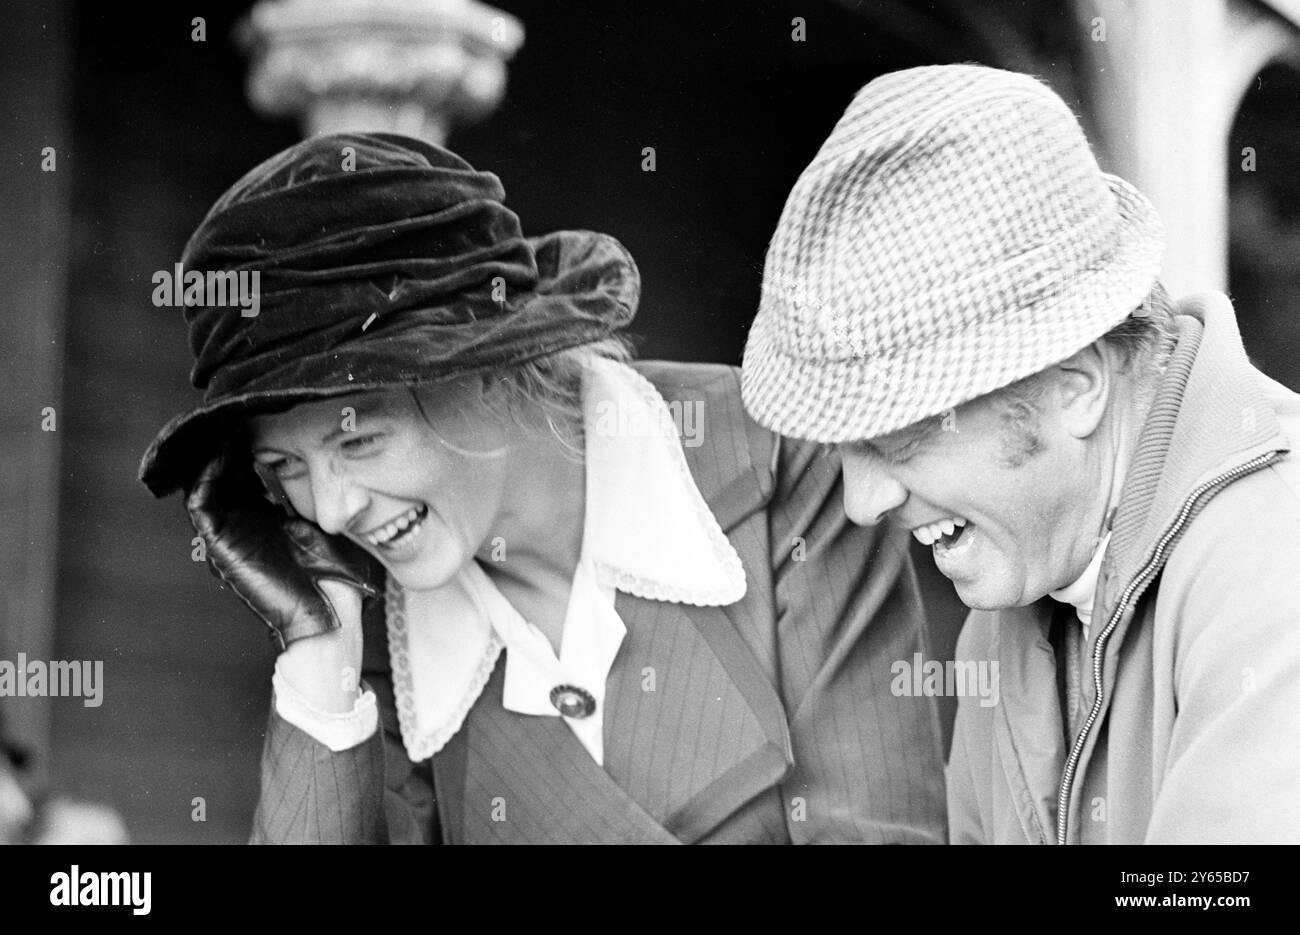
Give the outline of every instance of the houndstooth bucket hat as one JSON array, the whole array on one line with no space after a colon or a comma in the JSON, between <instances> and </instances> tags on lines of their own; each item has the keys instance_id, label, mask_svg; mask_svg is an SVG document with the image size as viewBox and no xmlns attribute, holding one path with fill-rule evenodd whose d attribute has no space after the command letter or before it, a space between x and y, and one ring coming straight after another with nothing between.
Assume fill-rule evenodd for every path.
<instances>
[{"instance_id":1,"label":"houndstooth bucket hat","mask_svg":"<svg viewBox=\"0 0 1300 935\"><path fill-rule=\"evenodd\" d=\"M861 89L789 196L767 255L759 310L747 341L742 380L744 403L754 418L780 434L829 443L875 438L962 404L1062 361L1102 336L1138 306L1156 282L1164 247L1163 227L1152 205L1132 185L1100 171L1076 118L1060 98L1031 76L971 65L920 67L884 75Z\"/></svg>"}]
</instances>

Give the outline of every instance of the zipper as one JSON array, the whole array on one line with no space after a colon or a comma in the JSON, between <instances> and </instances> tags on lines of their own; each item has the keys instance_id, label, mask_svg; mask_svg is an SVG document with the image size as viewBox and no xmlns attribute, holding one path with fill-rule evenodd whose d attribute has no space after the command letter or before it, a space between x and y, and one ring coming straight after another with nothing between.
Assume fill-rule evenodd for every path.
<instances>
[{"instance_id":1,"label":"zipper","mask_svg":"<svg viewBox=\"0 0 1300 935\"><path fill-rule=\"evenodd\" d=\"M1067 840L1068 805L1080 757L1088 736L1098 717L1103 703L1103 681L1102 664L1106 644L1135 595L1144 589L1163 562L1166 551L1188 521L1205 494L1238 478L1262 468L1279 457L1279 452L1271 451L1250 460L1200 485L1187 497L1173 523L1159 540L1151 558L1126 587L1115 609L1097 639L1092 656L1094 700L1084 724L1074 742L1064 768L1057 799L1057 845L1064 845Z\"/></svg>"}]
</instances>

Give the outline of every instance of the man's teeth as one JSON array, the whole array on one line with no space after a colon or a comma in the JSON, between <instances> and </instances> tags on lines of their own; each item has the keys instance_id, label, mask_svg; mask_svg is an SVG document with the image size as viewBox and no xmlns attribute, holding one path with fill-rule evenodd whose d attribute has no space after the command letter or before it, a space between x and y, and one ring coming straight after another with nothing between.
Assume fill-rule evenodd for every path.
<instances>
[{"instance_id":1,"label":"man's teeth","mask_svg":"<svg viewBox=\"0 0 1300 935\"><path fill-rule=\"evenodd\" d=\"M381 546L388 543L420 522L424 516L424 507L416 507L391 521L380 529L366 535L365 537L373 546Z\"/></svg>"},{"instance_id":2,"label":"man's teeth","mask_svg":"<svg viewBox=\"0 0 1300 935\"><path fill-rule=\"evenodd\" d=\"M919 542L927 546L931 545L945 535L950 536L958 529L964 527L967 521L959 517L949 517L914 529L913 534Z\"/></svg>"}]
</instances>

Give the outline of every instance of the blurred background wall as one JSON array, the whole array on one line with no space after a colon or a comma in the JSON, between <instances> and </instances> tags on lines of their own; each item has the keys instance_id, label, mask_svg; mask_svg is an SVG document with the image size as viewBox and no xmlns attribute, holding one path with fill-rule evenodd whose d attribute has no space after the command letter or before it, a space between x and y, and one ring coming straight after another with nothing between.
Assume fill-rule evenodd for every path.
<instances>
[{"instance_id":1,"label":"blurred background wall","mask_svg":"<svg viewBox=\"0 0 1300 935\"><path fill-rule=\"evenodd\" d=\"M723 0L609 4L591 0L497 0L490 9L461 0L267 0L241 35L261 38L254 58L231 38L253 4L114 4L51 0L12 7L0 44L0 115L8 132L0 186L0 421L7 442L0 456L0 657L104 660L104 705L86 709L78 699L0 700L0 718L56 789L117 806L137 842L227 842L245 839L252 813L273 654L260 624L191 557L192 533L178 499L155 503L134 479L139 457L162 422L191 403L185 330L179 311L153 307L151 274L169 268L213 199L250 167L314 129L380 122L447 139L469 162L499 174L527 231L592 227L620 237L640 263L645 289L635 329L642 356L737 363L758 296L764 250L788 191L859 86L885 71L927 63L974 61L1031 72L1050 82L1082 115L1104 167L1128 178L1153 197L1171 231L1165 278L1175 293L1215 287L1233 293L1250 355L1272 376L1300 390L1300 2L1244 0ZM412 40L459 47L456 55L374 56L356 25L386 9ZM936 657L949 654L963 612L921 551ZM329 97L345 72L357 87L405 87L408 107ZM57 152L56 171L40 171L46 146ZM655 172L643 172L644 148L654 148ZM57 413L54 431L41 430L46 407ZM337 52L355 38L356 56Z\"/></svg>"}]
</instances>

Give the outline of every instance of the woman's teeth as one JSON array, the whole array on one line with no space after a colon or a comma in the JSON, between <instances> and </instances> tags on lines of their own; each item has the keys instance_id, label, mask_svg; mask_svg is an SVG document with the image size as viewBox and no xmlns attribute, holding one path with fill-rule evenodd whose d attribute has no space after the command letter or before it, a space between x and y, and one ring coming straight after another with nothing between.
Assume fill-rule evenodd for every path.
<instances>
[{"instance_id":1,"label":"woman's teeth","mask_svg":"<svg viewBox=\"0 0 1300 935\"><path fill-rule=\"evenodd\" d=\"M419 529L424 519L427 515L427 507L419 506L396 518L374 532L364 536L374 547L391 547L401 540L415 534Z\"/></svg>"},{"instance_id":2,"label":"woman's teeth","mask_svg":"<svg viewBox=\"0 0 1300 935\"><path fill-rule=\"evenodd\" d=\"M962 529L966 526L967 521L959 517L950 517L913 529L913 536L924 545L929 546L945 537L952 537L957 530Z\"/></svg>"}]
</instances>

